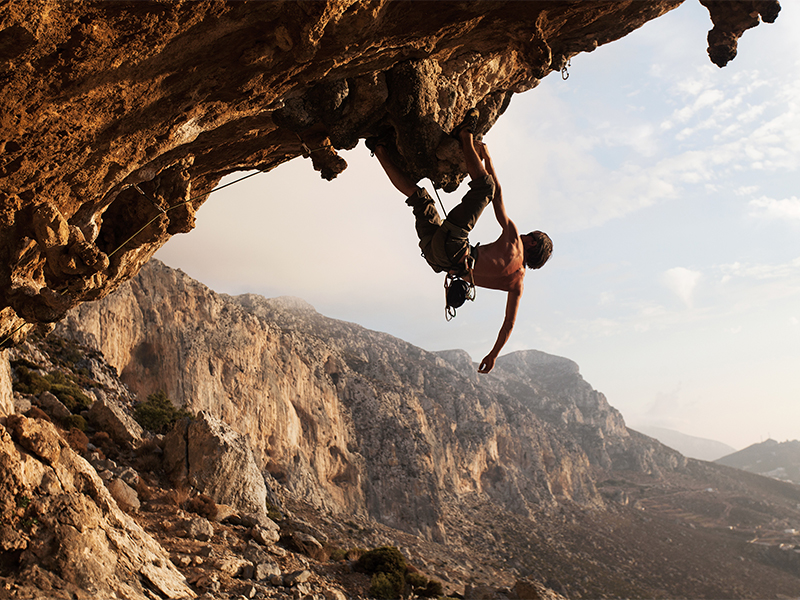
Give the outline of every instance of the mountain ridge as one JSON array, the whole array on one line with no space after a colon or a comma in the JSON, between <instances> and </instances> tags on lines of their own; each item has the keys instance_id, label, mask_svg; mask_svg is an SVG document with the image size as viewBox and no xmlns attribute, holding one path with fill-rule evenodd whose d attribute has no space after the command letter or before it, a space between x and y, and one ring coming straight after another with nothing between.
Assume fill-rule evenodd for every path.
<instances>
[{"instance_id":1,"label":"mountain ridge","mask_svg":"<svg viewBox=\"0 0 800 600\"><path fill-rule=\"evenodd\" d=\"M524 580L569 597L763 597L789 594L798 587L799 547L791 532L800 528L800 487L741 471L687 458L626 426L620 414L582 378L574 361L532 350L503 356L490 376L478 376L467 353L455 350L431 353L389 335L322 316L302 301L219 294L155 260L110 298L74 309L48 338L15 352L11 378L17 387L33 366L56 382L53 366L72 363L71 381L81 381L83 365L120 393L126 407L166 385L173 399L196 414L201 421L229 431L264 479L268 495L292 514L280 522L279 546L271 547L287 576L301 565L315 573L315 589L331 591L331 575L355 597L365 597L367 587L350 571L352 563L330 563L321 539L340 549L395 545L427 574L441 579L449 593L496 600L526 598ZM197 570L181 532L183 514L150 499L135 516L173 553L172 560L198 593L225 584L218 597L226 600L244 592L284 599L296 592L273 586L244 588L235 565L258 565L249 543L266 535L216 523L217 534L204 551L228 557ZM209 428L175 428L161 443L179 443L178 463L149 454L114 467L121 478L137 468L163 498L176 498L181 489L170 490L163 469L179 476L170 485L181 485L182 432ZM28 416L9 415L7 424L34 424L43 412L31 403L69 413L44 395L38 398L15 386L14 407ZM131 391L105 372L103 357L106 350ZM0 501L13 504L15 491L0 487ZM93 458L104 474L110 463ZM24 442L23 429L11 433Z\"/></svg>"},{"instance_id":2,"label":"mountain ridge","mask_svg":"<svg viewBox=\"0 0 800 600\"><path fill-rule=\"evenodd\" d=\"M637 430L656 439L680 452L685 456L701 460L714 461L737 451L735 448L719 441L685 434L681 432L667 428L652 426L642 425L636 427Z\"/></svg>"}]
</instances>

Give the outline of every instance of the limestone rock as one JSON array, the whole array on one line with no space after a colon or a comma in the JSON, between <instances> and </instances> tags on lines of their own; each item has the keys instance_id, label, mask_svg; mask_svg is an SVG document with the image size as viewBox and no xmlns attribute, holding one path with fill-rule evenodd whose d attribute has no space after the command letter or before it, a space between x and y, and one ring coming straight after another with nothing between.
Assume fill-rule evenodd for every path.
<instances>
[{"instance_id":1,"label":"limestone rock","mask_svg":"<svg viewBox=\"0 0 800 600\"><path fill-rule=\"evenodd\" d=\"M303 569L284 575L283 578L283 585L286 587L290 587L307 582L311 578L312 574L309 570Z\"/></svg>"},{"instance_id":2,"label":"limestone rock","mask_svg":"<svg viewBox=\"0 0 800 600\"><path fill-rule=\"evenodd\" d=\"M27 398L19 394L14 394L13 400L13 404L14 412L18 413L23 414L27 413L32 407L31 401Z\"/></svg>"},{"instance_id":3,"label":"limestone rock","mask_svg":"<svg viewBox=\"0 0 800 600\"><path fill-rule=\"evenodd\" d=\"M13 395L11 372L7 351L0 350L0 418L15 412L14 393Z\"/></svg>"},{"instance_id":4,"label":"limestone rock","mask_svg":"<svg viewBox=\"0 0 800 600\"><path fill-rule=\"evenodd\" d=\"M255 514L260 522L269 523L266 504L267 491L263 476L256 465L254 456L246 438L234 431L231 427L207 412L201 411L195 419L182 421L164 439L164 463L174 481L179 482L183 479L200 492L210 496L215 502L232 506L238 510Z\"/></svg>"},{"instance_id":5,"label":"limestone rock","mask_svg":"<svg viewBox=\"0 0 800 600\"><path fill-rule=\"evenodd\" d=\"M173 599L191 598L195 596L180 573L173 567L166 552L126 514L122 512L92 467L62 442L54 426L46 421L11 414L6 428L0 428L0 506L5 514L13 514L21 497L28 498L26 522L31 529L4 523L0 527L0 542L5 550L15 548L21 552L14 557L19 582L31 582L37 587L45 579L52 590L54 586L75 598L122 597L134 600L149 600L153 595ZM50 552L51 547L58 548L58 552Z\"/></svg>"},{"instance_id":6,"label":"limestone rock","mask_svg":"<svg viewBox=\"0 0 800 600\"><path fill-rule=\"evenodd\" d=\"M540 582L529 579L524 579L516 582L512 590L512 598L515 600L564 600L563 596L545 586Z\"/></svg>"},{"instance_id":7,"label":"limestone rock","mask_svg":"<svg viewBox=\"0 0 800 600\"><path fill-rule=\"evenodd\" d=\"M137 492L121 479L116 478L107 482L107 488L118 504L123 510L132 511L137 511L140 507L140 503Z\"/></svg>"},{"instance_id":8,"label":"limestone rock","mask_svg":"<svg viewBox=\"0 0 800 600\"><path fill-rule=\"evenodd\" d=\"M334 514L369 517L439 542L447 540L446 515L473 493L521 515L569 501L588 508L602 506L606 501L593 485L596 469L622 469L651 474L684 468L685 458L628 430L620 414L582 378L575 362L532 350L501 357L491 377L477 377L467 354L462 352L428 353L390 336L323 317L307 304L290 299L266 299L251 295L229 298L215 292L154 260L116 294L77 309L56 332L96 341L98 350L121 361L114 365L140 397L159 387L191 409L204 411L194 424L182 423L165 440L165 467L175 481L197 482L216 502L233 505L244 523L257 504L263 521L266 493L257 463L290 493ZM229 500L224 486L238 493L250 484L231 483L246 473L255 486L254 501ZM136 357L142 350L158 348L159 361L148 361L147 372ZM224 466L223 448L236 449L230 465L252 464L245 469ZM138 314L139 322L113 322L113 315ZM233 382L221 374L240 373ZM221 485L215 497L208 489Z\"/></svg>"},{"instance_id":9,"label":"limestone rock","mask_svg":"<svg viewBox=\"0 0 800 600\"><path fill-rule=\"evenodd\" d=\"M261 562L256 565L254 569L253 578L258 581L268 580L273 576L279 575L281 574L279 566L274 562L269 561L265 562Z\"/></svg>"},{"instance_id":10,"label":"limestone rock","mask_svg":"<svg viewBox=\"0 0 800 600\"><path fill-rule=\"evenodd\" d=\"M40 0L22 0L4 4L0 16L0 115L0 153L0 345L17 342L37 323L54 323L79 303L104 296L135 274L171 235L193 229L197 210L220 178L237 170L268 170L302 155L328 180L347 167L337 151L354 147L360 139L390 128L396 132L395 160L415 178L428 177L445 189L453 189L465 174L454 141L447 135L473 105L480 109L479 131L484 134L504 112L513 94L533 89L548 74L561 69L572 57L622 37L681 4L682 0L545 2L421 2L329 0L314 2L241 2L208 0L164 3L149 11L114 2L48 4L44 11ZM705 1L715 25L708 38L710 59L721 66L735 55L738 39L747 28L777 18L777 0Z\"/></svg>"},{"instance_id":11,"label":"limestone rock","mask_svg":"<svg viewBox=\"0 0 800 600\"><path fill-rule=\"evenodd\" d=\"M144 432L141 426L128 414L114 397L96 388L94 392L97 399L90 407L88 417L91 422L98 430L107 432L117 443L130 447L137 447L142 443Z\"/></svg>"},{"instance_id":12,"label":"limestone rock","mask_svg":"<svg viewBox=\"0 0 800 600\"><path fill-rule=\"evenodd\" d=\"M71 416L71 411L55 396L46 390L37 397L36 402L39 407L50 416L56 418L67 418Z\"/></svg>"},{"instance_id":13,"label":"limestone rock","mask_svg":"<svg viewBox=\"0 0 800 600\"><path fill-rule=\"evenodd\" d=\"M214 537L214 529L212 525L208 520L201 517L191 517L180 522L177 527L177 530L182 537L186 537L200 541L207 541Z\"/></svg>"},{"instance_id":14,"label":"limestone rock","mask_svg":"<svg viewBox=\"0 0 800 600\"><path fill-rule=\"evenodd\" d=\"M325 555L322 543L310 534L299 531L295 531L288 536L287 541L290 547L308 556L317 560L324 560Z\"/></svg>"},{"instance_id":15,"label":"limestone rock","mask_svg":"<svg viewBox=\"0 0 800 600\"><path fill-rule=\"evenodd\" d=\"M280 533L278 525L273 522L272 520L267 518L268 519L261 522L268 526L266 527L260 524L255 525L251 530L251 537L257 542L262 545L267 546L277 542L280 540Z\"/></svg>"}]
</instances>

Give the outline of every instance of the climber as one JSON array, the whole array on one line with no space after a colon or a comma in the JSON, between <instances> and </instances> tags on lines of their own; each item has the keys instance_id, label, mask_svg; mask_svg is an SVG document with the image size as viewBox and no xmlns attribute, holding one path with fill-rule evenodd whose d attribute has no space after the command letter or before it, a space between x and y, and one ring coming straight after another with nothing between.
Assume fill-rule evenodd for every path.
<instances>
[{"instance_id":1,"label":"climber","mask_svg":"<svg viewBox=\"0 0 800 600\"><path fill-rule=\"evenodd\" d=\"M499 183L486 145L473 139L479 111L472 109L462 124L452 134L459 139L470 179L470 189L459 204L442 220L432 199L425 189L419 187L392 162L386 147L392 138L387 135L368 138L365 143L378 159L392 184L407 197L406 202L413 210L420 247L427 262L437 272L447 271L449 275L465 277L475 286L504 291L508 293L504 320L493 348L480 364L479 373L487 373L491 371L501 350L508 340L514 325L522 293L526 266L532 269L541 268L552 254L552 243L548 235L540 231L520 235L515 224L507 216ZM496 241L485 245L470 246L468 236L484 209L491 202L502 232Z\"/></svg>"}]
</instances>

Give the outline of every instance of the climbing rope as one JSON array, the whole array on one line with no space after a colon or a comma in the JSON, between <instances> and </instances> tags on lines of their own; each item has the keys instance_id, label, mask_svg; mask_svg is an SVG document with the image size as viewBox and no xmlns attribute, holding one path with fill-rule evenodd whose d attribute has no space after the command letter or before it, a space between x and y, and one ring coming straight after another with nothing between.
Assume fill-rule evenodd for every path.
<instances>
[{"instance_id":1,"label":"climbing rope","mask_svg":"<svg viewBox=\"0 0 800 600\"><path fill-rule=\"evenodd\" d=\"M192 202L198 199L209 195L212 193L233 185L256 175L265 172L260 170L255 171L232 182L227 183L217 187L208 192L191 197L174 205L170 206L165 209L158 204L135 184L131 186L151 202L160 212L121 244L111 252L106 255L110 258L159 218L170 211Z\"/></svg>"},{"instance_id":2,"label":"climbing rope","mask_svg":"<svg viewBox=\"0 0 800 600\"><path fill-rule=\"evenodd\" d=\"M433 187L438 200L446 219L448 215L448 212L446 211L444 206L438 193L438 191L435 185L432 181Z\"/></svg>"}]
</instances>

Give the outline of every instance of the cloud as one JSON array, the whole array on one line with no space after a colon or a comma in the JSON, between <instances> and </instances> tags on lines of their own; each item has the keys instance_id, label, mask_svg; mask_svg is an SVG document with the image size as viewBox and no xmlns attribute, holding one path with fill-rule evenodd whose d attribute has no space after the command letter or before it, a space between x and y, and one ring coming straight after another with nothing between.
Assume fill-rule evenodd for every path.
<instances>
[{"instance_id":1,"label":"cloud","mask_svg":"<svg viewBox=\"0 0 800 600\"><path fill-rule=\"evenodd\" d=\"M792 221L800 220L800 198L794 196L779 200L763 196L748 202L751 209L750 216L758 218L769 219L787 220Z\"/></svg>"},{"instance_id":2,"label":"cloud","mask_svg":"<svg viewBox=\"0 0 800 600\"><path fill-rule=\"evenodd\" d=\"M744 264L737 262L718 266L717 268L722 274L721 280L723 283L735 278L744 278L757 280L784 279L794 281L800 268L800 256L786 263L778 264Z\"/></svg>"},{"instance_id":3,"label":"cloud","mask_svg":"<svg viewBox=\"0 0 800 600\"><path fill-rule=\"evenodd\" d=\"M692 304L692 297L695 289L702 276L700 272L682 267L676 267L666 271L662 276L662 280L665 286L677 296L685 304L690 308Z\"/></svg>"}]
</instances>

